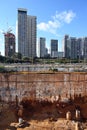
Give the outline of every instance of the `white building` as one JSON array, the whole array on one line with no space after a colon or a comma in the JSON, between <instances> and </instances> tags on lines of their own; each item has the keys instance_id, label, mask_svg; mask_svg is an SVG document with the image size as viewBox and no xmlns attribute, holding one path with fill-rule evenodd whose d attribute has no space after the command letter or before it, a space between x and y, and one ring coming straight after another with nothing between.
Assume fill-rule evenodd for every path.
<instances>
[{"instance_id":1,"label":"white building","mask_svg":"<svg viewBox=\"0 0 87 130\"><path fill-rule=\"evenodd\" d=\"M64 50L64 57L70 59L79 59L77 58L81 59L82 57L83 48L82 45L82 38L70 37L67 35L65 35L63 40Z\"/></svg>"}]
</instances>

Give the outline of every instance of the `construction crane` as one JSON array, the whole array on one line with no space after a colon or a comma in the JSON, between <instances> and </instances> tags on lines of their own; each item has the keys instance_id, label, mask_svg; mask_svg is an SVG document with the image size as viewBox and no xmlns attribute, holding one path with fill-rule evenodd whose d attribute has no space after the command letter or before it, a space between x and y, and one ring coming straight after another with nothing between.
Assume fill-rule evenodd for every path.
<instances>
[{"instance_id":1,"label":"construction crane","mask_svg":"<svg viewBox=\"0 0 87 130\"><path fill-rule=\"evenodd\" d=\"M12 29L10 28L9 27L7 31L2 31L2 32L4 35L8 33L11 33Z\"/></svg>"}]
</instances>

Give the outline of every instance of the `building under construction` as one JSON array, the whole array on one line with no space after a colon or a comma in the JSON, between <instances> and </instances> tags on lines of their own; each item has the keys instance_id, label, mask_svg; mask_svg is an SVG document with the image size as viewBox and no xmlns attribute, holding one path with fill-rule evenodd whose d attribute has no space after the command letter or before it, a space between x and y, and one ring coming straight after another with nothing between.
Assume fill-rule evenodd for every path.
<instances>
[{"instance_id":1,"label":"building under construction","mask_svg":"<svg viewBox=\"0 0 87 130\"><path fill-rule=\"evenodd\" d=\"M13 33L7 32L8 33L4 33L5 45L5 56L10 57L12 57L14 55L15 51L15 35Z\"/></svg>"}]
</instances>

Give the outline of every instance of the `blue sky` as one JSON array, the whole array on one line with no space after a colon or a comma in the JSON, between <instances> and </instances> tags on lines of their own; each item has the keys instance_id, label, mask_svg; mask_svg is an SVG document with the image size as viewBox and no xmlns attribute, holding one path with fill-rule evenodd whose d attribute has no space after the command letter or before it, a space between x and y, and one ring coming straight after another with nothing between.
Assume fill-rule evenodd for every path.
<instances>
[{"instance_id":1,"label":"blue sky","mask_svg":"<svg viewBox=\"0 0 87 130\"><path fill-rule=\"evenodd\" d=\"M11 27L13 34L14 32L16 36L17 34L16 30L17 16L17 9L20 8L25 8L28 10L28 14L31 15L37 16L37 39L40 37L45 37L46 39L46 44L49 49L50 45L50 39L58 39L59 43L59 50L62 50L62 41L63 37L65 34L69 34L71 36L79 37L83 37L87 36L87 28L86 30L87 24L87 0L0 0L0 51L3 56L4 54L4 39L3 32L7 31L9 27L10 29Z\"/></svg>"}]
</instances>

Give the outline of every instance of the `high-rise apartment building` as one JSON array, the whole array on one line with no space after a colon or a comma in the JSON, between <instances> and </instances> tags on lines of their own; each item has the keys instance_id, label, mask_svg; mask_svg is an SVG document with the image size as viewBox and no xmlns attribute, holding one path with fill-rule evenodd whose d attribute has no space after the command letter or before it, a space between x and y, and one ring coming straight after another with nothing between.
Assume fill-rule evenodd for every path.
<instances>
[{"instance_id":1,"label":"high-rise apartment building","mask_svg":"<svg viewBox=\"0 0 87 130\"><path fill-rule=\"evenodd\" d=\"M58 40L52 39L51 42L51 57L54 57L52 58L57 57L58 57Z\"/></svg>"},{"instance_id":2,"label":"high-rise apartment building","mask_svg":"<svg viewBox=\"0 0 87 130\"><path fill-rule=\"evenodd\" d=\"M43 57L45 57L46 53L46 49L45 45L46 43L46 39L42 37L40 37L38 43L38 56L42 58Z\"/></svg>"},{"instance_id":3,"label":"high-rise apartment building","mask_svg":"<svg viewBox=\"0 0 87 130\"><path fill-rule=\"evenodd\" d=\"M4 34L5 42L5 56L10 57L14 56L15 52L15 35L12 33L8 32Z\"/></svg>"},{"instance_id":4,"label":"high-rise apartment building","mask_svg":"<svg viewBox=\"0 0 87 130\"><path fill-rule=\"evenodd\" d=\"M27 10L25 9L20 9L22 8L18 9L18 52L22 54L22 56L27 56Z\"/></svg>"},{"instance_id":5,"label":"high-rise apartment building","mask_svg":"<svg viewBox=\"0 0 87 130\"><path fill-rule=\"evenodd\" d=\"M20 9L22 8L18 9L18 52L22 54L22 56L32 57L36 57L36 17L34 16L27 15L27 10L25 9Z\"/></svg>"},{"instance_id":6,"label":"high-rise apartment building","mask_svg":"<svg viewBox=\"0 0 87 130\"><path fill-rule=\"evenodd\" d=\"M36 32L37 34L36 25L36 16L32 16L28 15L27 18L27 50L28 48L27 52L28 50L28 55L26 56L31 57L36 57Z\"/></svg>"},{"instance_id":7,"label":"high-rise apartment building","mask_svg":"<svg viewBox=\"0 0 87 130\"><path fill-rule=\"evenodd\" d=\"M71 52L70 48L71 48L69 36L67 35L65 35L63 39L64 52L64 53L63 57L68 58L70 58L71 54L70 50Z\"/></svg>"},{"instance_id":8,"label":"high-rise apartment building","mask_svg":"<svg viewBox=\"0 0 87 130\"><path fill-rule=\"evenodd\" d=\"M70 50L71 53L70 58L73 59L77 59L77 44L76 37L70 37L70 47L71 45Z\"/></svg>"},{"instance_id":9,"label":"high-rise apartment building","mask_svg":"<svg viewBox=\"0 0 87 130\"><path fill-rule=\"evenodd\" d=\"M83 45L82 40L83 42L82 38L78 38L77 41L77 58L81 59L83 54Z\"/></svg>"},{"instance_id":10,"label":"high-rise apartment building","mask_svg":"<svg viewBox=\"0 0 87 130\"><path fill-rule=\"evenodd\" d=\"M87 59L87 37L84 37L83 40L83 55L84 59Z\"/></svg>"},{"instance_id":11,"label":"high-rise apartment building","mask_svg":"<svg viewBox=\"0 0 87 130\"><path fill-rule=\"evenodd\" d=\"M67 35L65 35L63 40L64 50L64 57L70 59L79 59L77 58L81 59L82 57L82 50L83 52L82 47L82 38L78 38L78 39L75 37L70 37Z\"/></svg>"}]
</instances>

